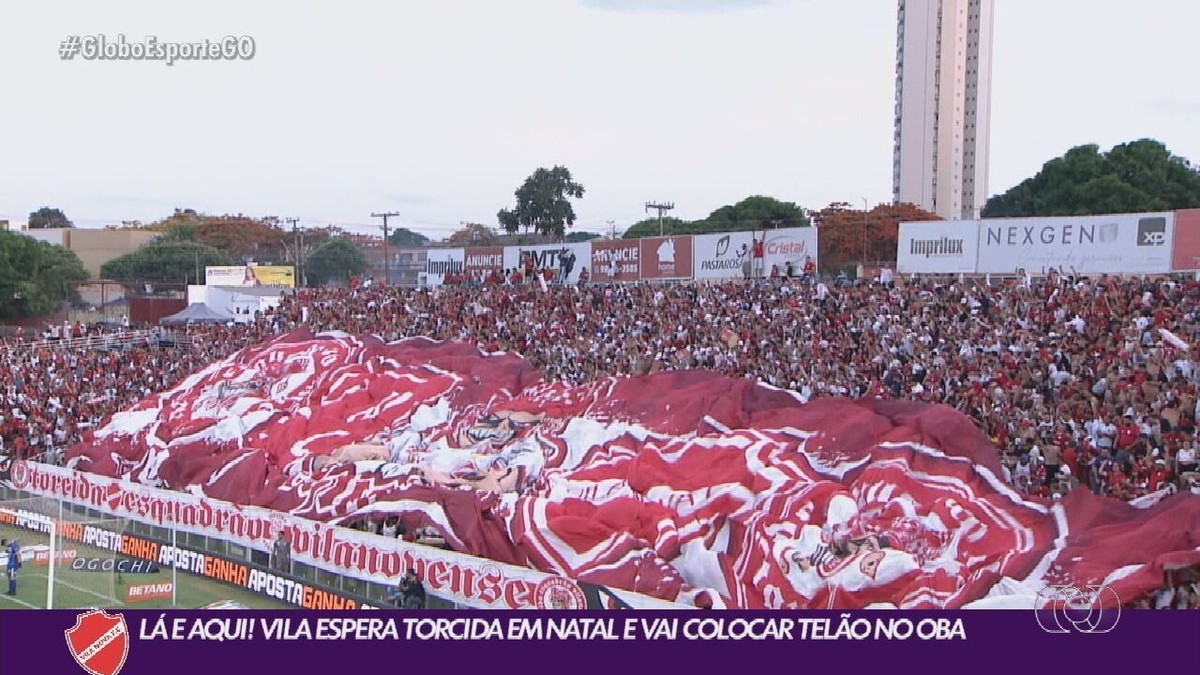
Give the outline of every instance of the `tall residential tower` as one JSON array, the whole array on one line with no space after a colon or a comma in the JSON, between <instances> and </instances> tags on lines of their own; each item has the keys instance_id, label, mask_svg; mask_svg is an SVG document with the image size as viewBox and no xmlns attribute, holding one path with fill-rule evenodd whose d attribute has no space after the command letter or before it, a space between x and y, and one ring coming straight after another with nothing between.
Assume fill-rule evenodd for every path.
<instances>
[{"instance_id":1,"label":"tall residential tower","mask_svg":"<svg viewBox=\"0 0 1200 675\"><path fill-rule=\"evenodd\" d=\"M987 199L993 11L993 0L899 0L897 31L897 56L893 183L894 201L915 204L946 219L977 219Z\"/></svg>"}]
</instances>

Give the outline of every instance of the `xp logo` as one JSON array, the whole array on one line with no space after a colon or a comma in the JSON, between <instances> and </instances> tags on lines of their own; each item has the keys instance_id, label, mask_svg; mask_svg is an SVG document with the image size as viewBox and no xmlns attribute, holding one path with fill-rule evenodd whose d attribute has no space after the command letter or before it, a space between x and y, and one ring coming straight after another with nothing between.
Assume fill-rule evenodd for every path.
<instances>
[{"instance_id":1,"label":"xp logo","mask_svg":"<svg viewBox=\"0 0 1200 675\"><path fill-rule=\"evenodd\" d=\"M1039 591L1036 602L1035 617L1040 627L1047 633L1078 633L1097 634L1111 632L1118 622L1120 617L1120 599L1112 589L1104 586L1092 586L1082 589L1072 586L1049 586Z\"/></svg>"},{"instance_id":2,"label":"xp logo","mask_svg":"<svg viewBox=\"0 0 1200 675\"><path fill-rule=\"evenodd\" d=\"M1164 246L1166 243L1166 217L1150 217L1140 219L1138 223L1137 246Z\"/></svg>"}]
</instances>

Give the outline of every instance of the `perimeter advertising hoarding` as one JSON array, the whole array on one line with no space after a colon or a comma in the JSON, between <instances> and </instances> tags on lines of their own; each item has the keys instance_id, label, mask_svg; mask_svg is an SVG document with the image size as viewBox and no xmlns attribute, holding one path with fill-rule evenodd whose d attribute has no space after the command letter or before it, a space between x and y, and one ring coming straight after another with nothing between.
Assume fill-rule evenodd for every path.
<instances>
[{"instance_id":1,"label":"perimeter advertising hoarding","mask_svg":"<svg viewBox=\"0 0 1200 675\"><path fill-rule=\"evenodd\" d=\"M295 288L295 275L293 266L270 266L244 265L242 266L207 266L205 274L205 284L211 286L252 287L280 287Z\"/></svg>"},{"instance_id":2,"label":"perimeter advertising hoarding","mask_svg":"<svg viewBox=\"0 0 1200 675\"><path fill-rule=\"evenodd\" d=\"M64 521L57 521L59 540L78 542L125 556L121 561L153 566L155 574L160 571L158 567L174 568L205 578L228 584L305 609L374 609L365 598L301 581L290 576L243 560L198 549L181 542L175 544L151 536L116 531L101 524ZM39 514L24 519L7 513L0 513L0 524L43 532L36 522L47 518ZM156 591L165 591L165 598L171 598L171 588L161 588L170 582L149 584L160 588L142 588L136 601L163 599L161 593L154 597ZM78 568L68 563L73 570ZM133 601L127 596L126 602Z\"/></svg>"},{"instance_id":3,"label":"perimeter advertising hoarding","mask_svg":"<svg viewBox=\"0 0 1200 675\"><path fill-rule=\"evenodd\" d=\"M693 237L694 260L693 271L695 279L743 278L744 274L743 265L751 261L752 247L755 234L749 231L739 231L726 233L698 235Z\"/></svg>"},{"instance_id":4,"label":"perimeter advertising hoarding","mask_svg":"<svg viewBox=\"0 0 1200 675\"><path fill-rule=\"evenodd\" d=\"M976 273L1012 274L1021 269L1035 275L1051 268L1060 268L1069 275L1073 270L1081 274L1156 274L1170 272L1174 237L1174 213L1153 213L1017 219L994 219L978 221L979 246Z\"/></svg>"},{"instance_id":5,"label":"perimeter advertising hoarding","mask_svg":"<svg viewBox=\"0 0 1200 675\"><path fill-rule=\"evenodd\" d=\"M473 276L477 274L485 278L493 272L503 273L505 268L504 263L504 248L499 246L492 247L470 247L465 250L464 270Z\"/></svg>"},{"instance_id":6,"label":"perimeter advertising hoarding","mask_svg":"<svg viewBox=\"0 0 1200 675\"><path fill-rule=\"evenodd\" d=\"M505 269L520 268L524 271L523 258L526 254L532 256L535 269L550 269L562 275L561 281L568 283L578 283L580 272L591 256L591 243L585 243L536 245L526 246L509 246L504 248L504 265Z\"/></svg>"},{"instance_id":7,"label":"perimeter advertising hoarding","mask_svg":"<svg viewBox=\"0 0 1200 675\"><path fill-rule=\"evenodd\" d=\"M438 286L442 284L446 276L450 274L461 274L464 270L465 250L461 248L451 249L432 249L427 251L425 266L425 285Z\"/></svg>"},{"instance_id":8,"label":"perimeter advertising hoarding","mask_svg":"<svg viewBox=\"0 0 1200 675\"><path fill-rule=\"evenodd\" d=\"M637 281L640 277L640 245L637 239L623 240L593 241L591 247L591 267L589 271L591 280L599 283L608 282Z\"/></svg>"},{"instance_id":9,"label":"perimeter advertising hoarding","mask_svg":"<svg viewBox=\"0 0 1200 675\"><path fill-rule=\"evenodd\" d=\"M501 609L541 608L547 589L563 586L563 578L535 570L343 527L339 527L257 507L238 505L185 492L160 489L38 462L17 461L0 481L14 490L63 501L144 524L197 534L265 552L281 531L291 543L292 560L355 579L391 585L408 569L416 569L430 594L467 607ZM591 607L591 596L597 593L609 600L597 599L596 603L611 607L683 609L681 605L618 589L593 587L589 584L582 587ZM116 551L135 557L147 557L124 545L132 535L124 534ZM80 537L73 536L64 524L61 535L66 539L89 542L88 530L80 530ZM241 571L235 578L215 577L227 582L241 583ZM38 524L33 520L20 526L32 530Z\"/></svg>"},{"instance_id":10,"label":"perimeter advertising hoarding","mask_svg":"<svg viewBox=\"0 0 1200 675\"><path fill-rule=\"evenodd\" d=\"M1191 271L1200 270L1200 209L1190 209L1175 211L1175 233L1172 257L1172 271Z\"/></svg>"},{"instance_id":11,"label":"perimeter advertising hoarding","mask_svg":"<svg viewBox=\"0 0 1200 675\"><path fill-rule=\"evenodd\" d=\"M758 234L765 238L763 272L769 275L773 266L778 266L781 274L786 273L787 263L791 262L796 274L801 274L806 260L810 258L819 271L818 240L818 228L812 227L790 228L763 231Z\"/></svg>"},{"instance_id":12,"label":"perimeter advertising hoarding","mask_svg":"<svg viewBox=\"0 0 1200 675\"><path fill-rule=\"evenodd\" d=\"M688 235L665 237L653 237L640 239L640 278L646 280L664 280L691 279L693 271L693 237Z\"/></svg>"},{"instance_id":13,"label":"perimeter advertising hoarding","mask_svg":"<svg viewBox=\"0 0 1200 675\"><path fill-rule=\"evenodd\" d=\"M975 221L923 221L901 223L899 229L897 259L897 271L902 274L970 274L975 272L977 261L979 237L979 224Z\"/></svg>"}]
</instances>

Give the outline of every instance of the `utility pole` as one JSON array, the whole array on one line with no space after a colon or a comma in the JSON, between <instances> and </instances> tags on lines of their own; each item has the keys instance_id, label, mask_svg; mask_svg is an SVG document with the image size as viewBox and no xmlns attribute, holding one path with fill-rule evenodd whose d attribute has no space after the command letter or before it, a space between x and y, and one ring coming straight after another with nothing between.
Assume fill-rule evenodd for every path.
<instances>
[{"instance_id":1,"label":"utility pole","mask_svg":"<svg viewBox=\"0 0 1200 675\"><path fill-rule=\"evenodd\" d=\"M303 257L301 249L301 236L299 232L297 224L299 219L294 217L288 217L283 220L291 225L294 239L294 260L295 266L294 270L296 287L299 288L303 286L302 260Z\"/></svg>"},{"instance_id":2,"label":"utility pole","mask_svg":"<svg viewBox=\"0 0 1200 675\"><path fill-rule=\"evenodd\" d=\"M385 271L385 285L390 287L390 264L388 244L389 229L388 222L388 217L399 217L399 212L391 212L377 213L373 212L370 217L383 219L382 232L383 230L383 244Z\"/></svg>"},{"instance_id":3,"label":"utility pole","mask_svg":"<svg viewBox=\"0 0 1200 675\"><path fill-rule=\"evenodd\" d=\"M606 222L608 223L610 230L610 240L616 240L615 231L615 221L610 220Z\"/></svg>"},{"instance_id":4,"label":"utility pole","mask_svg":"<svg viewBox=\"0 0 1200 675\"><path fill-rule=\"evenodd\" d=\"M673 202L647 202L645 206L646 213L652 210L657 210L660 226L660 236L664 236L664 213L671 210L675 207Z\"/></svg>"},{"instance_id":5,"label":"utility pole","mask_svg":"<svg viewBox=\"0 0 1200 675\"><path fill-rule=\"evenodd\" d=\"M864 205L863 220L863 247L862 264L865 266L867 262L867 243L868 239L867 234L867 227L868 201L866 197L863 197L862 200Z\"/></svg>"}]
</instances>

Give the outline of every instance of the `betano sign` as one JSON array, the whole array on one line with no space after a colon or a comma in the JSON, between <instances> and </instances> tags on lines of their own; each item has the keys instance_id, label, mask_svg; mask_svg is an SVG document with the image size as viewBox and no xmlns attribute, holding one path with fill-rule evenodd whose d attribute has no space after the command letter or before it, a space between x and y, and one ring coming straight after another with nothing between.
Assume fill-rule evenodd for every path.
<instances>
[{"instance_id":1,"label":"betano sign","mask_svg":"<svg viewBox=\"0 0 1200 675\"><path fill-rule=\"evenodd\" d=\"M297 517L257 507L245 507L188 493L162 490L107 477L34 462L16 462L11 470L10 483L14 489L63 501L154 526L167 527L224 540L265 552L281 531L290 541L293 560L357 579L382 584L394 584L409 569L416 569L431 594L468 607L506 609L539 608L539 590L556 577L533 569L515 566ZM63 536L131 557L160 559L155 551L134 552L130 547L147 546L150 542L137 537L105 533L87 525L71 531L72 524L63 523ZM605 589L616 601L635 608L680 608L680 605L621 590ZM250 572L231 569L206 575L236 584ZM198 563L207 573L211 555ZM245 567L244 563L217 564L223 570L229 565Z\"/></svg>"}]
</instances>

